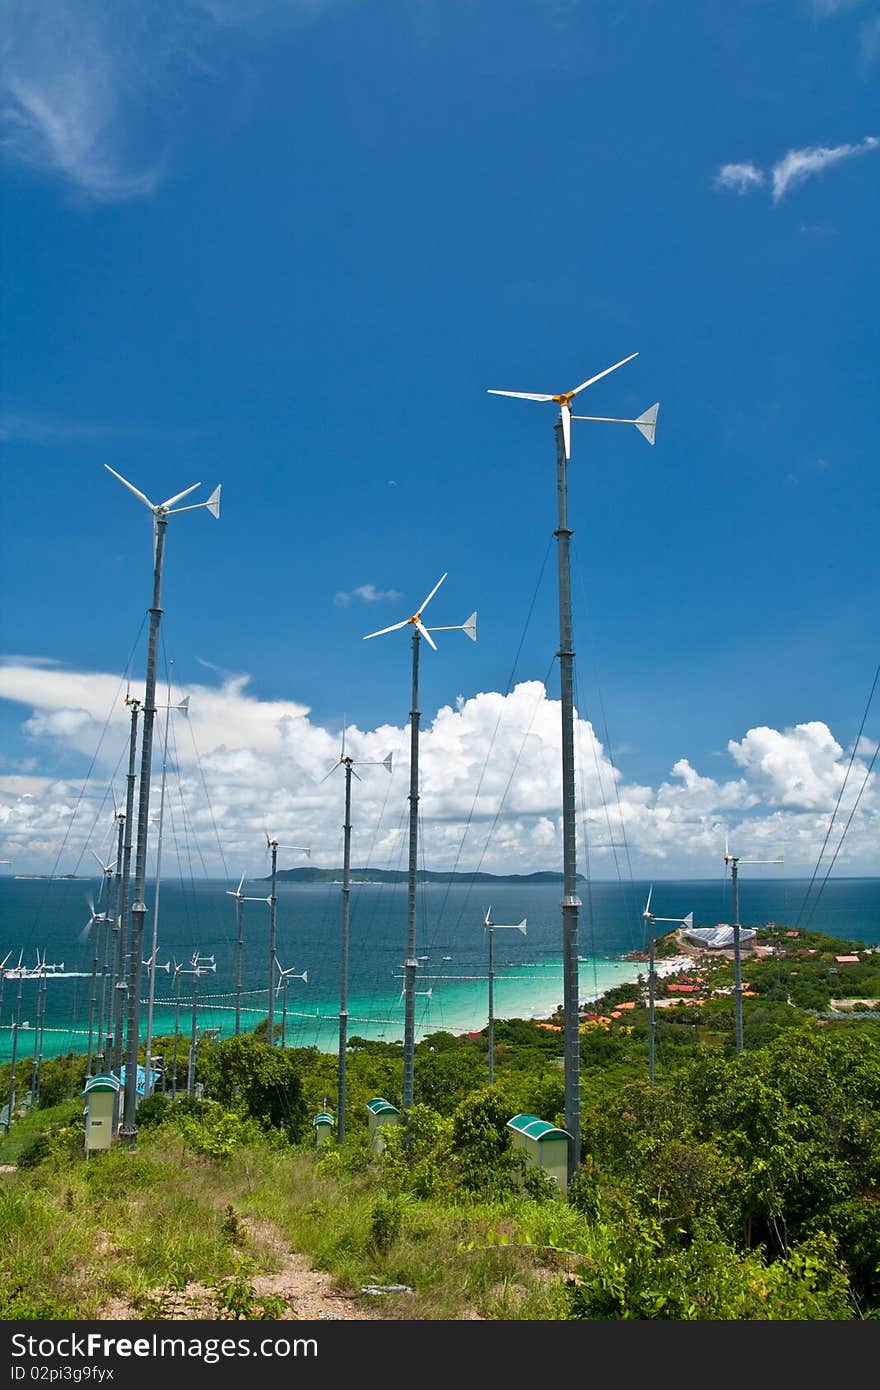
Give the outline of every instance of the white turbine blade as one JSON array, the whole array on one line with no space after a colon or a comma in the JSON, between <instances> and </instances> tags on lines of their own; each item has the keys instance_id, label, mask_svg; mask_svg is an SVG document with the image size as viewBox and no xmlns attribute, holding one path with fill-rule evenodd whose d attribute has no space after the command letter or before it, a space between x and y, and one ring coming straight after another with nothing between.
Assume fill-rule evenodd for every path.
<instances>
[{"instance_id":1,"label":"white turbine blade","mask_svg":"<svg viewBox=\"0 0 880 1390\"><path fill-rule=\"evenodd\" d=\"M333 765L328 773L323 777L319 781L318 785L322 785L338 768L341 764L341 761L339 761Z\"/></svg>"},{"instance_id":2,"label":"white turbine blade","mask_svg":"<svg viewBox=\"0 0 880 1390\"><path fill-rule=\"evenodd\" d=\"M423 613L428 604L446 578L448 572L445 572L420 606L417 611L419 614Z\"/></svg>"},{"instance_id":3,"label":"white turbine blade","mask_svg":"<svg viewBox=\"0 0 880 1390\"><path fill-rule=\"evenodd\" d=\"M489 388L487 393L495 394L543 402L547 402L552 400L553 396L549 394L545 394L527 393L512 391L493 389Z\"/></svg>"},{"instance_id":4,"label":"white turbine blade","mask_svg":"<svg viewBox=\"0 0 880 1390\"><path fill-rule=\"evenodd\" d=\"M646 906L643 913L643 917L648 917L650 914L650 907L653 888L652 884L649 889L649 892L646 903Z\"/></svg>"},{"instance_id":5,"label":"white turbine blade","mask_svg":"<svg viewBox=\"0 0 880 1390\"><path fill-rule=\"evenodd\" d=\"M655 434L657 417L659 409L659 402L657 402L633 422L639 430L652 446L655 441Z\"/></svg>"},{"instance_id":6,"label":"white turbine blade","mask_svg":"<svg viewBox=\"0 0 880 1390\"><path fill-rule=\"evenodd\" d=\"M420 633L434 650L437 650L436 644L431 637L428 631L419 620L415 624L416 630Z\"/></svg>"},{"instance_id":7,"label":"white turbine blade","mask_svg":"<svg viewBox=\"0 0 880 1390\"><path fill-rule=\"evenodd\" d=\"M407 625L411 620L407 619L382 629L364 636L363 640L367 640L376 636L385 634L401 628Z\"/></svg>"},{"instance_id":8,"label":"white turbine blade","mask_svg":"<svg viewBox=\"0 0 880 1390\"><path fill-rule=\"evenodd\" d=\"M569 406L563 405L561 408L561 415L565 454L566 460L570 459L571 453L571 411Z\"/></svg>"},{"instance_id":9,"label":"white turbine blade","mask_svg":"<svg viewBox=\"0 0 880 1390\"><path fill-rule=\"evenodd\" d=\"M241 877L238 887L236 891L236 895L240 895L244 880L245 875L243 874Z\"/></svg>"},{"instance_id":10,"label":"white turbine blade","mask_svg":"<svg viewBox=\"0 0 880 1390\"><path fill-rule=\"evenodd\" d=\"M491 905L487 909L486 915L484 919L484 926L488 928L493 925L490 919L491 909Z\"/></svg>"},{"instance_id":11,"label":"white turbine blade","mask_svg":"<svg viewBox=\"0 0 880 1390\"><path fill-rule=\"evenodd\" d=\"M637 352L630 355L579 385L571 394L574 395L611 373L634 358L638 354Z\"/></svg>"},{"instance_id":12,"label":"white turbine blade","mask_svg":"<svg viewBox=\"0 0 880 1390\"><path fill-rule=\"evenodd\" d=\"M185 497L189 495L202 484L198 482L181 492L169 498L159 505L162 510L168 510Z\"/></svg>"},{"instance_id":13,"label":"white turbine blade","mask_svg":"<svg viewBox=\"0 0 880 1390\"><path fill-rule=\"evenodd\" d=\"M382 764L390 775L392 772L392 762L393 754L389 753L383 761L382 759Z\"/></svg>"},{"instance_id":14,"label":"white turbine blade","mask_svg":"<svg viewBox=\"0 0 880 1390\"><path fill-rule=\"evenodd\" d=\"M114 476L153 512L155 513L156 508L146 496L120 474L113 469L109 465L104 464L105 468Z\"/></svg>"}]
</instances>

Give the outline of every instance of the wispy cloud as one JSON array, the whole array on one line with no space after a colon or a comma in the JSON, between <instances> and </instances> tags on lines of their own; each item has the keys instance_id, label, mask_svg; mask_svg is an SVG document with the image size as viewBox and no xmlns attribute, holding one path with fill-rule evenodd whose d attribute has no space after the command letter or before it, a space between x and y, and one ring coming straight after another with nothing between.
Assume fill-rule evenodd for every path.
<instances>
[{"instance_id":1,"label":"wispy cloud","mask_svg":"<svg viewBox=\"0 0 880 1390\"><path fill-rule=\"evenodd\" d=\"M772 167L772 201L777 202L793 187L811 177L822 173L833 165L868 152L880 146L880 137L868 136L859 143L834 146L815 146L797 150L790 150L783 159Z\"/></svg>"},{"instance_id":2,"label":"wispy cloud","mask_svg":"<svg viewBox=\"0 0 880 1390\"><path fill-rule=\"evenodd\" d=\"M36 0L0 0L0 151L9 159L60 178L71 188L97 202L113 202L150 197L165 178L177 132L171 124L185 107L184 85L194 72L216 72L219 54L232 54L227 31L249 26L259 41L319 17L339 0L167 0L161 7L136 0L52 0L51 6Z\"/></svg>"},{"instance_id":3,"label":"wispy cloud","mask_svg":"<svg viewBox=\"0 0 880 1390\"><path fill-rule=\"evenodd\" d=\"M340 591L335 594L334 601L337 605L347 605L353 599L359 599L367 603L372 603L395 600L401 597L400 592L393 589L385 590L378 589L374 584L369 583L360 586L351 591Z\"/></svg>"},{"instance_id":4,"label":"wispy cloud","mask_svg":"<svg viewBox=\"0 0 880 1390\"><path fill-rule=\"evenodd\" d=\"M0 441L50 446L81 441L95 442L114 437L119 433L110 426L89 423L57 422L43 420L25 413L0 413Z\"/></svg>"},{"instance_id":5,"label":"wispy cloud","mask_svg":"<svg viewBox=\"0 0 880 1390\"><path fill-rule=\"evenodd\" d=\"M734 191L742 195L765 182L765 177L762 171L751 162L724 164L717 172L715 179L716 186Z\"/></svg>"},{"instance_id":6,"label":"wispy cloud","mask_svg":"<svg viewBox=\"0 0 880 1390\"><path fill-rule=\"evenodd\" d=\"M880 147L880 137L869 135L858 143L833 146L813 146L790 150L766 172L752 162L729 163L721 166L716 173L714 181L716 187L742 195L763 186L769 179L773 203L777 203L792 189L809 178L823 173L829 168L843 161L862 155Z\"/></svg>"},{"instance_id":7,"label":"wispy cloud","mask_svg":"<svg viewBox=\"0 0 880 1390\"><path fill-rule=\"evenodd\" d=\"M45 8L20 0L6 0L3 7L6 32L0 75L0 117L3 149L8 157L61 178L98 201L113 201L147 196L155 190L163 174L163 152L145 148L152 142L137 136L140 108L154 80L154 68L140 50L139 38L144 26L130 0L111 7L96 0L57 0L48 16Z\"/></svg>"}]
</instances>

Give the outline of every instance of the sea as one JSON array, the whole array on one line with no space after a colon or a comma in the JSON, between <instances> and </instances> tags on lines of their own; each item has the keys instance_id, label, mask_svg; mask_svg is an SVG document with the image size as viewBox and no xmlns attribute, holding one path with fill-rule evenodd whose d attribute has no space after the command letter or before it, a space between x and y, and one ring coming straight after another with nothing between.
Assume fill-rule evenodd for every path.
<instances>
[{"instance_id":1,"label":"sea","mask_svg":"<svg viewBox=\"0 0 880 1390\"><path fill-rule=\"evenodd\" d=\"M486 913L494 924L494 1017L545 1018L563 1000L561 884L502 881L418 885L416 916L416 1038L438 1031L461 1033L485 1028L488 1012ZM234 883L208 879L183 881L147 883L143 960L150 958L154 928L157 942L153 1036L174 1032L174 965L180 964L179 1030L190 1036L194 976L188 973L194 954L211 958L217 969L198 978L196 1026L224 1037L234 1034L234 954L236 931ZM87 1049L93 947L83 933L99 884L87 879L28 879L0 876L0 960L34 966L38 952L54 970L47 974L43 1057ZM275 996L274 1014L287 1046L337 1051L342 903L341 884L278 883L276 921L278 963L291 973L286 990ZM403 963L406 955L408 900L406 884L366 883L351 886L348 1036L393 1041L404 1037ZM741 925L800 925L867 945L880 944L880 878L833 878L823 885L802 880L739 877ZM643 916L648 882L583 880L579 885L579 998L585 1002L644 973L645 962L626 957L645 948ZM730 879L713 879L654 882L651 910L659 918L693 915L695 926L732 922ZM243 1030L266 1018L269 989L269 907L266 901L244 902ZM4 977L0 1002L0 1062L10 1057L18 980ZM26 978L22 986L18 1058L33 1050L37 981ZM149 969L143 968L141 1035L146 1036ZM269 893L268 881L255 879L242 890L258 899ZM525 920L526 933L510 929Z\"/></svg>"}]
</instances>

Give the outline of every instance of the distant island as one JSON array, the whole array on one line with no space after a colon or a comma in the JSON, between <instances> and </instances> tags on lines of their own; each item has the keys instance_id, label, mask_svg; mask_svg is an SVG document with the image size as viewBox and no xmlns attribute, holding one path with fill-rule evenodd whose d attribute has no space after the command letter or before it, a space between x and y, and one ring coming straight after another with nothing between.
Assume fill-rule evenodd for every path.
<instances>
[{"instance_id":1,"label":"distant island","mask_svg":"<svg viewBox=\"0 0 880 1390\"><path fill-rule=\"evenodd\" d=\"M456 882L473 884L496 883L515 883L523 885L563 884L563 874L555 871L542 871L525 874L511 874L501 875L482 872L465 872L417 870L416 876L417 882L447 884ZM277 871L277 880L304 883L342 883L343 869L324 869L311 866ZM375 868L357 868L350 870L350 882L355 883L405 883L409 880L407 871ZM583 874L577 874L578 881L585 881ZM272 876L266 875L261 881L267 881Z\"/></svg>"}]
</instances>

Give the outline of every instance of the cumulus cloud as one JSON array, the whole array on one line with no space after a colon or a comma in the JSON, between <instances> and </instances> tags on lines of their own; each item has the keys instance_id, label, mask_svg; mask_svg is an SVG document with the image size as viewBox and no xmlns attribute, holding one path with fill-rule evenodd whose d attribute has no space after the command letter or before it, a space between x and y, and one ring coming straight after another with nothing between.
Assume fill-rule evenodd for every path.
<instances>
[{"instance_id":1,"label":"cumulus cloud","mask_svg":"<svg viewBox=\"0 0 880 1390\"><path fill-rule=\"evenodd\" d=\"M789 729L753 728L727 748L737 775L722 780L704 775L683 755L656 788L627 779L612 762L588 719L577 718L576 735L580 850L598 877L614 872L620 844L630 849L633 865L702 877L719 863L727 828L742 853L773 857L783 852L791 872L812 872L851 756L818 720ZM315 723L306 704L293 700L261 700L251 692L246 674L172 691L173 706L189 695L189 716L171 712L166 846L192 835L212 873L263 872L264 830L291 844L310 845L313 863L336 868L341 862L340 787L341 732ZM558 867L561 862L560 707L540 681L523 681L506 695L487 690L423 715L420 744L420 806L425 862L429 867L516 873ZM25 776L21 765L0 781L0 852L23 871L41 872L74 871L112 817L113 797L122 800L130 715L117 676L55 669L32 663L0 665L0 697L24 708L22 727L34 753ZM353 863L405 868L409 780L409 729L390 724L367 730L348 724L345 751L364 764L354 792ZM880 838L880 795L876 778L870 779L838 861L852 872L871 872ZM87 785L46 775L62 752L94 767ZM859 749L840 810L847 813L867 772L868 740ZM157 811L159 779L154 773L151 810ZM391 777L380 763L392 753Z\"/></svg>"},{"instance_id":2,"label":"cumulus cloud","mask_svg":"<svg viewBox=\"0 0 880 1390\"><path fill-rule=\"evenodd\" d=\"M880 146L880 137L868 136L857 144L845 144L837 146L816 146L789 151L772 169L772 201L777 202L793 187L811 177L819 174L836 164L868 152Z\"/></svg>"},{"instance_id":3,"label":"cumulus cloud","mask_svg":"<svg viewBox=\"0 0 880 1390\"><path fill-rule=\"evenodd\" d=\"M760 787L768 805L804 810L824 809L833 804L843 784L849 760L825 723L813 721L782 731L764 727L752 729L740 742L731 740L728 749L735 761L746 770L752 783ZM867 770L864 764L855 761L851 775L853 797Z\"/></svg>"},{"instance_id":4,"label":"cumulus cloud","mask_svg":"<svg viewBox=\"0 0 880 1390\"><path fill-rule=\"evenodd\" d=\"M345 606L353 599L360 599L367 604L395 600L401 598L400 592L393 589L381 590L371 583L367 583L356 588L351 591L340 591L335 594L334 601L337 605Z\"/></svg>"},{"instance_id":5,"label":"cumulus cloud","mask_svg":"<svg viewBox=\"0 0 880 1390\"><path fill-rule=\"evenodd\" d=\"M741 195L765 183L764 173L755 165L749 162L724 164L720 167L715 178L716 186L734 191Z\"/></svg>"}]
</instances>

